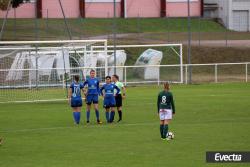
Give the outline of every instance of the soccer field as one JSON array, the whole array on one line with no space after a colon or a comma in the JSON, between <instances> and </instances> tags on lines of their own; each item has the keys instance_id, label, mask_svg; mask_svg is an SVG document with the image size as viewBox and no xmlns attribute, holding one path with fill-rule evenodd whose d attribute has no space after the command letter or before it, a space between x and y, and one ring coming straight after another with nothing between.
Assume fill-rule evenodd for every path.
<instances>
[{"instance_id":1,"label":"soccer field","mask_svg":"<svg viewBox=\"0 0 250 167\"><path fill-rule=\"evenodd\" d=\"M46 166L57 167L75 167L82 166L86 167L105 166L116 167L131 166L156 167L160 166L183 167L192 167L211 166L215 167L228 166L249 166L249 164L206 164L205 159L205 155L206 151L250 151L250 84L238 83L226 84L188 85L172 85L172 91L175 97L176 109L176 114L170 126L170 131L174 132L175 136L174 140L168 142L160 140L159 127L159 121L156 109L156 100L160 87L155 86L147 87L127 87L127 97L124 103L124 119L122 123L96 125L94 112L90 112L92 121L90 125L85 124L85 110L83 107L82 118L84 125L74 126L71 109L66 102L32 103L16 103L0 104L0 136L4 138L4 142L0 149L0 167L42 167ZM104 120L104 110L101 109L102 120Z\"/></svg>"}]
</instances>

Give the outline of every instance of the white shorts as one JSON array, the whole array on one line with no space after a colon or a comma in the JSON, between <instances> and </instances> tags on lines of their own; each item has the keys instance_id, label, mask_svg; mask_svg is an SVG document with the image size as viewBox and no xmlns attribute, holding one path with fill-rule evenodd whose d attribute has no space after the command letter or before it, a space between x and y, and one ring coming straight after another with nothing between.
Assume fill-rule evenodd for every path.
<instances>
[{"instance_id":1,"label":"white shorts","mask_svg":"<svg viewBox=\"0 0 250 167\"><path fill-rule=\"evenodd\" d=\"M160 120L171 120L172 118L172 110L170 109L160 109L159 114Z\"/></svg>"}]
</instances>

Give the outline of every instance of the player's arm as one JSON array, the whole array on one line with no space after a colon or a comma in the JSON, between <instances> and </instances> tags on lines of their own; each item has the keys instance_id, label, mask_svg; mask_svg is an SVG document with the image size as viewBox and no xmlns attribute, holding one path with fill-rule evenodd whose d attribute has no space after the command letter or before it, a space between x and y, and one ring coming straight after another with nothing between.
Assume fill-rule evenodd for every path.
<instances>
[{"instance_id":1,"label":"player's arm","mask_svg":"<svg viewBox=\"0 0 250 167\"><path fill-rule=\"evenodd\" d=\"M115 95L117 96L120 92L120 90L115 84L114 87L117 91Z\"/></svg>"},{"instance_id":2,"label":"player's arm","mask_svg":"<svg viewBox=\"0 0 250 167\"><path fill-rule=\"evenodd\" d=\"M103 97L104 96L103 92L105 85L103 85L100 89L100 93Z\"/></svg>"},{"instance_id":3,"label":"player's arm","mask_svg":"<svg viewBox=\"0 0 250 167\"><path fill-rule=\"evenodd\" d=\"M175 114L175 104L174 99L172 93L171 96L171 103L173 114Z\"/></svg>"},{"instance_id":4,"label":"player's arm","mask_svg":"<svg viewBox=\"0 0 250 167\"><path fill-rule=\"evenodd\" d=\"M84 87L88 84L88 80L86 80L83 84L83 93L85 96L86 98L87 94L87 88Z\"/></svg>"},{"instance_id":5,"label":"player's arm","mask_svg":"<svg viewBox=\"0 0 250 167\"><path fill-rule=\"evenodd\" d=\"M70 105L72 94L72 89L70 85L70 88L68 90L68 102Z\"/></svg>"},{"instance_id":6,"label":"player's arm","mask_svg":"<svg viewBox=\"0 0 250 167\"><path fill-rule=\"evenodd\" d=\"M81 89L85 97L86 95L85 96L86 93L84 87L84 83L81 83L80 85L80 89Z\"/></svg>"},{"instance_id":7,"label":"player's arm","mask_svg":"<svg viewBox=\"0 0 250 167\"><path fill-rule=\"evenodd\" d=\"M157 112L159 115L160 103L160 95L159 93L157 100Z\"/></svg>"},{"instance_id":8,"label":"player's arm","mask_svg":"<svg viewBox=\"0 0 250 167\"><path fill-rule=\"evenodd\" d=\"M122 94L125 99L126 96L126 89L124 85L122 85L122 91L123 93Z\"/></svg>"},{"instance_id":9,"label":"player's arm","mask_svg":"<svg viewBox=\"0 0 250 167\"><path fill-rule=\"evenodd\" d=\"M98 79L97 84L97 90L99 97L101 95L100 84Z\"/></svg>"}]
</instances>

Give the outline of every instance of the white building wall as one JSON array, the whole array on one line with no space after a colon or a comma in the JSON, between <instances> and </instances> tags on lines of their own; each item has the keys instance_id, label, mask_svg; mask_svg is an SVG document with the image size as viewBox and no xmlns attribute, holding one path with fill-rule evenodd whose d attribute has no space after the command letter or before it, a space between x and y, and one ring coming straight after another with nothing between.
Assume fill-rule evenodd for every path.
<instances>
[{"instance_id":1,"label":"white building wall","mask_svg":"<svg viewBox=\"0 0 250 167\"><path fill-rule=\"evenodd\" d=\"M204 0L204 3L217 3L219 7L218 10L218 18L220 18L223 22L226 27L232 30L234 30L234 19L233 12L236 11L248 11L249 16L248 25L248 31L250 31L250 0Z\"/></svg>"},{"instance_id":2,"label":"white building wall","mask_svg":"<svg viewBox=\"0 0 250 167\"><path fill-rule=\"evenodd\" d=\"M249 25L248 26L248 31L250 31L250 0L232 0L232 6L230 11L231 15L230 20L229 29L233 30L234 29L233 24L233 12L236 11L248 11L248 20L245 24Z\"/></svg>"}]
</instances>

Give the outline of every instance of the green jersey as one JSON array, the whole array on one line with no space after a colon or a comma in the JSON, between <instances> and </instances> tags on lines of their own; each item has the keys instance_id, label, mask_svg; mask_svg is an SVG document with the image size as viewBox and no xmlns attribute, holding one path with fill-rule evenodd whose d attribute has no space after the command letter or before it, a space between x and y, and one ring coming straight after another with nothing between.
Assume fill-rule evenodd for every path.
<instances>
[{"instance_id":1,"label":"green jersey","mask_svg":"<svg viewBox=\"0 0 250 167\"><path fill-rule=\"evenodd\" d=\"M175 113L175 108L173 96L171 92L167 91L161 91L158 96L157 105L158 109L158 113L160 109L172 109L172 112Z\"/></svg>"},{"instance_id":2,"label":"green jersey","mask_svg":"<svg viewBox=\"0 0 250 167\"><path fill-rule=\"evenodd\" d=\"M115 81L115 84L121 91L118 93L121 94L122 89L124 86L125 85L121 82L117 81L116 83Z\"/></svg>"}]
</instances>

